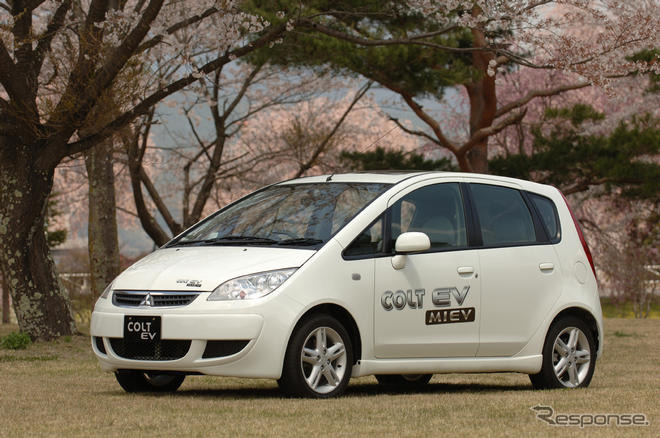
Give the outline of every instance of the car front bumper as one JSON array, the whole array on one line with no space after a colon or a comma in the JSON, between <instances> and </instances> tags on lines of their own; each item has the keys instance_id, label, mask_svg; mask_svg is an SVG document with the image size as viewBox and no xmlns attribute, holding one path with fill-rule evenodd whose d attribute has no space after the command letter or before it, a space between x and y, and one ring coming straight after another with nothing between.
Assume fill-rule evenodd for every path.
<instances>
[{"instance_id":1,"label":"car front bumper","mask_svg":"<svg viewBox=\"0 0 660 438\"><path fill-rule=\"evenodd\" d=\"M128 309L107 305L94 309L90 329L92 347L103 371L112 372L121 369L129 369L155 371L173 371L187 373L243 377L280 378L284 353L289 335L291 320L295 318L290 307L269 303L267 315L262 312L266 307L246 308L236 313L220 310L213 312L198 309L194 312L164 309ZM161 316L160 340L153 344L147 344L145 355L134 345L124 344L124 315L151 316Z\"/></svg>"}]
</instances>

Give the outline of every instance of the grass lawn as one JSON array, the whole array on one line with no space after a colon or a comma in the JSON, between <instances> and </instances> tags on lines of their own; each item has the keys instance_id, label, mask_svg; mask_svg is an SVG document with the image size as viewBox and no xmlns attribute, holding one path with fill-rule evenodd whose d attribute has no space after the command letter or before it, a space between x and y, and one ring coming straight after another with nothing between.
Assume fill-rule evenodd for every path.
<instances>
[{"instance_id":1,"label":"grass lawn","mask_svg":"<svg viewBox=\"0 0 660 438\"><path fill-rule=\"evenodd\" d=\"M610 297L600 297L601 304L604 317L611 318L634 318L633 306L631 302L627 302L622 304L615 305ZM657 295L653 297L648 318L660 318L660 296Z\"/></svg>"},{"instance_id":2,"label":"grass lawn","mask_svg":"<svg viewBox=\"0 0 660 438\"><path fill-rule=\"evenodd\" d=\"M384 391L373 377L353 379L344 397L330 400L302 400L282 398L274 381L197 376L188 377L178 393L166 395L151 394L131 395L123 392L112 375L101 372L91 351L87 337L79 336L50 343L34 343L24 350L0 350L0 436L234 436L432 436L466 434L473 436L546 436L570 433L604 436L657 436L660 417L660 320L605 319L605 356L598 362L591 386L583 390L533 391L526 375L509 373L476 375L435 375L430 384L419 392ZM537 405L549 405L559 414L643 413L651 423L650 427L593 426L584 428L551 426L539 420L530 408ZM0 326L0 336L16 330L16 325Z\"/></svg>"}]
</instances>

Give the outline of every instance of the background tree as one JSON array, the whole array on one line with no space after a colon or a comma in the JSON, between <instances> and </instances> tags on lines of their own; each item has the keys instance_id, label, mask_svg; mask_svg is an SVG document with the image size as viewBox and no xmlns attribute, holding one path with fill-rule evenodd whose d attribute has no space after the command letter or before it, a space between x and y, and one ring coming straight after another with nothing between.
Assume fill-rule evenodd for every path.
<instances>
[{"instance_id":1,"label":"background tree","mask_svg":"<svg viewBox=\"0 0 660 438\"><path fill-rule=\"evenodd\" d=\"M209 73L233 59L275 40L286 30L283 23L270 26L235 9L233 3L197 2L192 4L159 0L122 2L119 10L110 12L108 2L95 0L85 4L68 0L57 2L14 0L0 5L0 85L0 226L0 265L12 293L14 307L21 330L36 338L46 339L72 332L73 328L69 304L56 279L43 232L47 199L52 188L54 168L66 157L89 149L141 114L146 113L153 104L196 81L201 73ZM169 83L160 84L125 103L114 119L86 134L80 130L103 103L118 77L151 74L134 61L143 56L168 56L167 47L176 46L175 34L185 28L192 28L199 36L198 45L211 44L220 56L203 65L200 71L186 71Z\"/></svg>"},{"instance_id":2,"label":"background tree","mask_svg":"<svg viewBox=\"0 0 660 438\"><path fill-rule=\"evenodd\" d=\"M95 298L101 295L106 286L119 274L119 248L115 204L115 190L113 150L113 137L111 136L95 146L83 152L88 178L88 249L91 285L91 296ZM108 121L108 116L102 117L103 113L114 117L118 111L116 97L124 95L114 86L105 101L105 108L99 105L93 118L88 117L88 124L101 124ZM108 0L108 15L120 10L119 0ZM91 127L83 126L80 130L83 136L87 135L87 131L94 131ZM130 83L125 81L120 86L126 87ZM83 16L77 18L83 20Z\"/></svg>"},{"instance_id":3,"label":"background tree","mask_svg":"<svg viewBox=\"0 0 660 438\"><path fill-rule=\"evenodd\" d=\"M58 192L53 192L49 197L47 204L47 212L44 226L44 230L48 247L53 248L63 244L67 238L67 229L58 227L52 230L51 223L55 221L62 215L62 211L58 206ZM4 276L0 271L0 290L2 297L2 323L6 324L10 323L10 291Z\"/></svg>"},{"instance_id":4,"label":"background tree","mask_svg":"<svg viewBox=\"0 0 660 438\"><path fill-rule=\"evenodd\" d=\"M548 108L545 115L545 127L538 125L532 130L533 140L531 153L522 152L494 157L490 162L491 170L497 174L536 181L557 186L567 195L586 190L592 186L603 185L606 190L601 193L610 193L614 187L620 187L622 195L647 199L656 203L660 198L660 163L647 158L657 157L660 152L660 120L647 114L622 122L609 134L584 134L586 124L603 120L605 115L584 104L577 104L569 108Z\"/></svg>"},{"instance_id":5,"label":"background tree","mask_svg":"<svg viewBox=\"0 0 660 438\"><path fill-rule=\"evenodd\" d=\"M636 202L631 203L626 200L618 200L614 205L636 213L631 219L624 221L624 229L611 227L598 234L599 243L602 248L602 255L615 262L601 265L603 278L611 292L610 298L615 305L621 306L626 303L631 303L634 316L638 318L645 318L649 316L652 302L655 298L658 288L658 276L654 274L652 267L660 265L660 216L657 204Z\"/></svg>"},{"instance_id":6,"label":"background tree","mask_svg":"<svg viewBox=\"0 0 660 438\"><path fill-rule=\"evenodd\" d=\"M447 157L436 160L427 158L422 154L412 151L406 152L402 150L391 150L381 147L377 147L372 151L362 152L342 151L341 158L350 169L364 171L390 170L433 171L456 171L458 170Z\"/></svg>"},{"instance_id":7,"label":"background tree","mask_svg":"<svg viewBox=\"0 0 660 438\"><path fill-rule=\"evenodd\" d=\"M128 0L115 3L102 0L50 1L5 0L0 2L0 251L0 266L9 284L20 327L34 338L45 339L72 332L68 301L58 286L43 233L46 201L52 188L54 168L66 157L88 150L128 125L134 118L148 113L153 105L234 60L275 42L294 29L338 38L367 48L403 44L425 47L469 59L469 68L464 78L454 80L469 91L471 106L470 139L451 143L446 131L434 129L436 122L417 101L399 93L407 104L432 130L418 133L452 151L463 169L484 170L488 136L522 116L518 109L546 91L533 91L521 99L496 108L494 75L499 66L515 64L566 70L582 76L582 82L560 86L558 90L604 82L607 77L651 68L640 61L618 62L629 49L657 43L658 7L657 1L631 2L609 0L595 6L580 0L562 1L560 15L546 8L556 2L501 1L401 2L350 1L334 2L281 2L276 5L280 10L266 11L269 22L239 10L239 2L206 0L195 2ZM157 73L157 60L178 59L177 73L167 82L150 81ZM106 123L92 123L112 99L118 109ZM118 100L118 90L137 91ZM216 53L215 58L202 60L198 55ZM120 87L133 81L143 86ZM584 27L589 21L600 25Z\"/></svg>"},{"instance_id":8,"label":"background tree","mask_svg":"<svg viewBox=\"0 0 660 438\"><path fill-rule=\"evenodd\" d=\"M239 176L244 179L260 161L275 159L271 151L238 146L245 127L261 114L282 107L287 107L311 98L323 91L329 92L338 83L325 76L298 71L286 71L261 64L252 66L242 63L219 70L198 82L195 87L168 104L180 107L187 124L187 129L169 133L174 145L154 144L153 127L168 123L169 115L152 111L123 136L137 215L143 228L152 239L159 246L200 220L207 209L209 199L224 189L225 182ZM167 185L162 181L163 171L170 175ZM162 166L149 166L159 160ZM181 175L180 181L170 176Z\"/></svg>"},{"instance_id":9,"label":"background tree","mask_svg":"<svg viewBox=\"0 0 660 438\"><path fill-rule=\"evenodd\" d=\"M508 128L496 136L497 154L491 161L491 169L496 173L536 180L555 185L571 196L570 200L590 243L598 271L601 290L617 307L631 302L636 317L643 316L653 296L647 267L658 263L657 223L660 195L660 134L660 95L654 86L659 76L650 73L647 78L637 75L618 80L618 85L624 92L610 97L595 89L570 92L561 97L543 98L530 105L526 119ZM528 81L543 83L553 79L551 75L525 70L507 76L503 88L513 95L520 94L521 85ZM646 51L638 55L650 60L657 56L657 51Z\"/></svg>"},{"instance_id":10,"label":"background tree","mask_svg":"<svg viewBox=\"0 0 660 438\"><path fill-rule=\"evenodd\" d=\"M366 76L396 94L419 119L425 129L408 129L409 133L419 136L454 155L461 169L467 171L488 172L488 138L524 117L524 107L535 99L589 86L593 83L607 86L609 78L640 69L658 68L658 62L644 63L642 59L626 60L624 55L645 46L653 45L657 39L659 3L655 1L628 3L623 1L585 2L579 0L558 2L531 2L511 0L502 2L482 1L431 2L427 1L391 2L384 6L377 2L341 2L334 12L326 1L285 3L289 11L326 12L322 21L313 23L300 23L318 32L314 35L290 34L274 56L283 63L301 63L305 65L330 64L343 71ZM531 88L517 100L497 104L496 72L514 69L520 66L569 72L568 81L549 88ZM419 99L430 98L439 101L452 94L447 91L459 87L464 90L469 101L468 135L462 138L443 122L443 117L424 108ZM253 1L255 10L267 15L269 3Z\"/></svg>"}]
</instances>

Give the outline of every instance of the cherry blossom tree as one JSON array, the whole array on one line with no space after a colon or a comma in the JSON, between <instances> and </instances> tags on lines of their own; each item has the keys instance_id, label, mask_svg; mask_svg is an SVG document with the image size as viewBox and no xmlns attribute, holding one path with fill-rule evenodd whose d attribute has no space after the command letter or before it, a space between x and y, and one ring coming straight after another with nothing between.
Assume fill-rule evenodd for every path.
<instances>
[{"instance_id":1,"label":"cherry blossom tree","mask_svg":"<svg viewBox=\"0 0 660 438\"><path fill-rule=\"evenodd\" d=\"M286 22L271 24L237 9L235 1L172 2L161 0L119 1L119 8L113 9L108 1L95 0L83 1L32 1L12 0L0 2L0 182L0 265L10 289L20 328L36 339L47 339L72 332L73 326L68 300L58 285L43 233L45 207L53 182L54 169L65 158L93 147L162 99L182 89L234 59L274 41L286 31ZM176 53L183 53L178 74L169 82L147 87L155 60L170 59ZM205 46L219 56L193 70L191 62ZM179 35L185 31L195 35L185 50L181 50ZM110 99L117 111L106 111Z\"/></svg>"},{"instance_id":2,"label":"cherry blossom tree","mask_svg":"<svg viewBox=\"0 0 660 438\"><path fill-rule=\"evenodd\" d=\"M170 132L174 145L157 145L152 133L155 121L160 119L159 125L167 125L169 117L163 112L150 112L124 139L136 211L143 228L157 245L161 245L201 219L206 209L209 198L223 188L224 181L237 176L245 177L257 162L267 158L276 161L275 156L265 151L257 152L236 148L246 126L262 113L308 100L324 92L329 92L339 86L339 82L321 74L299 70L283 70L261 64L251 65L243 63L222 68L201 80L192 88L162 106L178 107L187 124L185 132ZM162 173L182 176L163 181ZM157 166L149 165L159 161Z\"/></svg>"},{"instance_id":3,"label":"cherry blossom tree","mask_svg":"<svg viewBox=\"0 0 660 438\"><path fill-rule=\"evenodd\" d=\"M388 3L388 7L365 9L348 14L339 11L320 22L302 22L319 33L362 47L355 57L351 58L348 47L326 40L300 37L295 40L309 44L304 59L293 57L293 62L309 63L311 54L313 62L327 62L369 77L398 95L409 109L419 118L425 129L414 129L409 131L452 153L463 171L487 172L488 138L524 118L525 106L535 99L595 85L615 91L615 79L633 73L660 69L658 59L647 62L626 57L639 50L658 46L658 29L660 25L660 3L656 0L629 1L619 0L499 0L410 0ZM496 78L502 72L522 67L565 72L569 80L546 88L534 85L515 100L498 103ZM419 97L430 97L440 100L444 94L440 88L463 87L469 99L469 129L467 138L456 137L444 124L441 116L435 116L419 102ZM428 73L403 80L404 72L413 68ZM400 48L401 44L428 49L424 51L410 49L404 54ZM444 74L445 81L438 80L433 91L431 77ZM372 63L360 61L367 56ZM463 77L456 74L463 68ZM376 68L373 61L382 63Z\"/></svg>"},{"instance_id":4,"label":"cherry blossom tree","mask_svg":"<svg viewBox=\"0 0 660 438\"><path fill-rule=\"evenodd\" d=\"M250 166L250 171L226 182L225 187L233 189L230 197L234 198L256 188L285 179L303 176L341 172L351 170L349 163L342 159L342 152L367 152L379 147L401 150L405 153L419 150L422 146L419 138L407 134L385 114L373 97L367 93L373 84L368 82L356 87L354 91L339 99L324 95L311 100L270 110L248 121L241 136L229 151L230 156L238 158ZM221 205L230 199L221 199ZM242 189L236 193L234 187Z\"/></svg>"},{"instance_id":5,"label":"cherry blossom tree","mask_svg":"<svg viewBox=\"0 0 660 438\"><path fill-rule=\"evenodd\" d=\"M426 125L429 131L415 133L454 153L463 170L486 170L488 137L522 117L521 108L536 97L595 84L608 85L613 77L657 67L657 62L626 61L623 56L641 48L658 46L658 0L642 0L628 3L621 0L537 0L368 1L345 1L340 12L333 2L246 2L260 14L242 11L243 2L228 0L185 2L169 0L0 0L0 223L0 266L11 291L20 328L34 338L47 339L73 331L67 298L59 289L43 234L45 208L56 166L65 158L89 150L149 111L157 103L238 58L275 43L292 31L325 35L365 47L388 47L403 44L450 55L469 67L451 80L467 89L470 102L470 138L459 145L416 100L419 93L395 81L370 78L394 91ZM576 75L576 82L555 90L532 90L522 98L497 107L495 78L499 71L513 65L562 70ZM416 15L419 25L398 30L391 25L403 17ZM166 81L159 81L161 67L174 64L175 73ZM305 47L296 47L297 52L304 53Z\"/></svg>"}]
</instances>

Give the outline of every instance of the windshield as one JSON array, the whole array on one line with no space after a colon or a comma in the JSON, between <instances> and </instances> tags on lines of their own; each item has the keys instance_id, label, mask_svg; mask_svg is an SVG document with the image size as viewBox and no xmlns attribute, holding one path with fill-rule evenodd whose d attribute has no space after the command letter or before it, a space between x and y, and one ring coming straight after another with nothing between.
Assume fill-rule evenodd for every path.
<instances>
[{"instance_id":1,"label":"windshield","mask_svg":"<svg viewBox=\"0 0 660 438\"><path fill-rule=\"evenodd\" d=\"M224 209L191 229L168 246L193 245L262 245L319 246L326 242L363 208L388 188L390 184L368 183L338 183L331 182L273 186L255 193Z\"/></svg>"}]
</instances>

